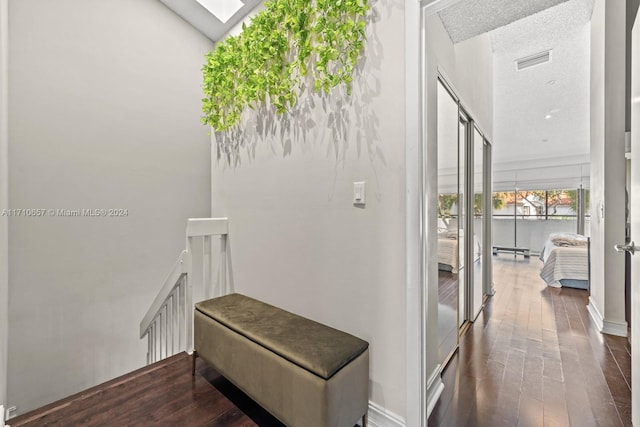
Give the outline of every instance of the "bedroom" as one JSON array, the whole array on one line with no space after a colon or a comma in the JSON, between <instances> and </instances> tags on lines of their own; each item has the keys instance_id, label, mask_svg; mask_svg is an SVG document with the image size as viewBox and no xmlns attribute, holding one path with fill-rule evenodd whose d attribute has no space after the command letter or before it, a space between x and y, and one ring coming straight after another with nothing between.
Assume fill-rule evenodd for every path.
<instances>
[{"instance_id":1,"label":"bedroom","mask_svg":"<svg viewBox=\"0 0 640 427\"><path fill-rule=\"evenodd\" d=\"M449 302L460 295L458 313L468 309L473 302L461 302L467 292L473 294L474 280L452 274L461 259L479 266L488 250L493 278L488 282L493 289L481 288L487 293L505 291L516 278L534 286L577 287L588 307L583 309L601 332L626 337L630 313L625 308L625 267L623 257L614 258L613 243L624 242L625 172L626 168L623 147L602 142L601 118L597 116L602 103L599 65L601 36L598 21L601 10L593 12L594 1L565 1L536 14L491 31L494 74L493 108L493 136L489 139L492 169L491 198L482 197L489 209L477 209L474 197L461 191L478 193L479 187L473 185L479 174L472 172L473 162L467 160L467 171L463 166L471 148L453 154L445 150L452 144L438 144L438 219L439 333L448 337L439 336L439 362L446 366L457 350L467 326L454 325L456 314L447 312L455 306ZM463 25L446 25L462 19L453 6L438 13L457 49L482 32L466 33ZM463 95L458 100L445 76L444 86L454 94L453 114L463 111L471 101ZM481 244L482 252L476 254L477 229L492 235L492 244ZM453 256L458 242L469 247L465 254ZM482 227L483 212L491 212L490 227ZM459 7L476 21L483 21L466 6ZM476 220L466 219L466 228L455 225L466 215L473 216ZM451 281L464 282L453 296ZM458 201L462 197L467 206L458 211ZM561 264L545 268L543 260ZM438 120L444 114L439 99ZM482 315L478 319L486 326L488 319ZM454 142L463 131L450 138ZM604 222L605 212L608 218L617 220ZM450 124L451 135L456 132Z\"/></svg>"}]
</instances>

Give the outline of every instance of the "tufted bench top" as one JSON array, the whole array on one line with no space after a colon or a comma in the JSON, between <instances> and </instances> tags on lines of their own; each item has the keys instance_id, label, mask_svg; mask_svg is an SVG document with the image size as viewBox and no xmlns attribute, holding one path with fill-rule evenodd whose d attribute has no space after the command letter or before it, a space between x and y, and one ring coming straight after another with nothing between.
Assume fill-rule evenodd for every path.
<instances>
[{"instance_id":1,"label":"tufted bench top","mask_svg":"<svg viewBox=\"0 0 640 427\"><path fill-rule=\"evenodd\" d=\"M322 378L327 380L343 367L364 352L368 347L368 342L346 333L240 294L234 293L195 304L196 310L295 364Z\"/></svg>"}]
</instances>

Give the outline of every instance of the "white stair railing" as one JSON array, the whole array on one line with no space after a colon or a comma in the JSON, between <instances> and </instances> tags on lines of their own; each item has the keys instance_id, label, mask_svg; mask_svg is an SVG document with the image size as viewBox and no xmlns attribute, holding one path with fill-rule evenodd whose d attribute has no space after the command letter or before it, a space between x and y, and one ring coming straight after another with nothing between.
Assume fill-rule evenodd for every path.
<instances>
[{"instance_id":1,"label":"white stair railing","mask_svg":"<svg viewBox=\"0 0 640 427\"><path fill-rule=\"evenodd\" d=\"M147 363L152 363L183 351L191 352L193 347L193 312L194 300L208 299L218 295L223 295L233 291L233 283L230 266L230 258L228 252L228 220L224 218L188 219L186 234L186 249L181 253L164 283L140 324L140 339L147 337ZM220 250L218 260L218 271L217 280L214 280L214 264L216 260L213 254L212 245L214 235L220 238ZM201 246L197 244L196 239L202 240Z\"/></svg>"}]
</instances>

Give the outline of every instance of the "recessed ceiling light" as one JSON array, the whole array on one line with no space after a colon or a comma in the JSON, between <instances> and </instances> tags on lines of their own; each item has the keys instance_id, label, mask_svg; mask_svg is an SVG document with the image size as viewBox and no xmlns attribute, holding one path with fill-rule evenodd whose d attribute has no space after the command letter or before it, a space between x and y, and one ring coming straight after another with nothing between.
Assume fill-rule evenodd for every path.
<instances>
[{"instance_id":1,"label":"recessed ceiling light","mask_svg":"<svg viewBox=\"0 0 640 427\"><path fill-rule=\"evenodd\" d=\"M219 20L223 23L225 23L239 10L244 6L243 2L239 0L195 0L205 8Z\"/></svg>"},{"instance_id":2,"label":"recessed ceiling light","mask_svg":"<svg viewBox=\"0 0 640 427\"><path fill-rule=\"evenodd\" d=\"M546 120L547 118L547 120L552 118L552 115L551 114L547 114L545 117Z\"/></svg>"},{"instance_id":3,"label":"recessed ceiling light","mask_svg":"<svg viewBox=\"0 0 640 427\"><path fill-rule=\"evenodd\" d=\"M547 83L547 84L552 85L554 85L556 82L556 80L549 80Z\"/></svg>"}]
</instances>

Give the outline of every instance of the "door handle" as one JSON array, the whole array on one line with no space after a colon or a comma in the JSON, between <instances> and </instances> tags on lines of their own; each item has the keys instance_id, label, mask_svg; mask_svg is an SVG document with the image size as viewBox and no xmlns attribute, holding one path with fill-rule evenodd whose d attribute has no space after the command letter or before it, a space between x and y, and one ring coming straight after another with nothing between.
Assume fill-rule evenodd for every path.
<instances>
[{"instance_id":1,"label":"door handle","mask_svg":"<svg viewBox=\"0 0 640 427\"><path fill-rule=\"evenodd\" d=\"M634 255L636 251L640 251L639 247L635 246L633 240L630 244L616 245L614 247L617 252L628 252L632 255Z\"/></svg>"}]
</instances>

